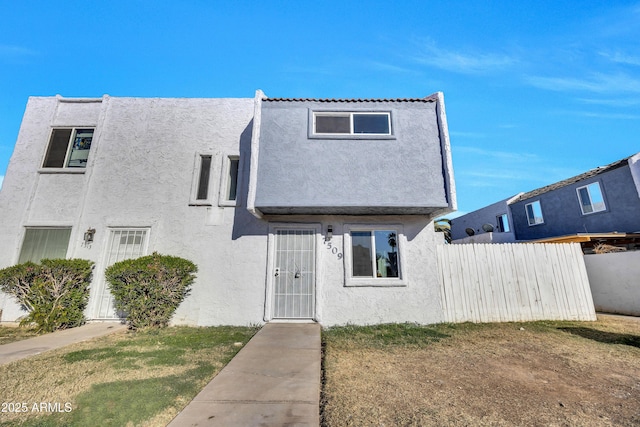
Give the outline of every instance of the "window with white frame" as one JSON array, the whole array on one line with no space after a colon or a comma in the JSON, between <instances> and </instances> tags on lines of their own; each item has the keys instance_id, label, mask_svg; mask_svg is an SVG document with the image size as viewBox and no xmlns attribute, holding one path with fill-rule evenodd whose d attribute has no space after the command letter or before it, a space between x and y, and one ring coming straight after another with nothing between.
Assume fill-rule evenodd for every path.
<instances>
[{"instance_id":1,"label":"window with white frame","mask_svg":"<svg viewBox=\"0 0 640 427\"><path fill-rule=\"evenodd\" d=\"M196 195L196 200L200 201L208 199L209 193L210 174L211 170L212 156L210 155L200 155L200 165L198 175L198 179Z\"/></svg>"},{"instance_id":2,"label":"window with white frame","mask_svg":"<svg viewBox=\"0 0 640 427\"><path fill-rule=\"evenodd\" d=\"M510 228L508 219L508 215L505 213L500 215L496 217L497 221L498 229L501 232L509 232Z\"/></svg>"},{"instance_id":3,"label":"window with white frame","mask_svg":"<svg viewBox=\"0 0 640 427\"><path fill-rule=\"evenodd\" d=\"M398 239L397 229L387 229L385 230L354 230L350 232L351 242L351 261L352 269L351 274L353 278L400 278L400 273Z\"/></svg>"},{"instance_id":4,"label":"window with white frame","mask_svg":"<svg viewBox=\"0 0 640 427\"><path fill-rule=\"evenodd\" d=\"M577 192L582 212L583 215L602 211L606 210L606 207L600 186L598 182L594 182L594 183L577 188Z\"/></svg>"},{"instance_id":5,"label":"window with white frame","mask_svg":"<svg viewBox=\"0 0 640 427\"><path fill-rule=\"evenodd\" d=\"M86 166L94 132L94 129L80 128L57 128L52 130L51 136L45 157L43 163L43 168L85 168Z\"/></svg>"},{"instance_id":6,"label":"window with white frame","mask_svg":"<svg viewBox=\"0 0 640 427\"><path fill-rule=\"evenodd\" d=\"M529 226L531 226L544 223L544 219L542 213L540 201L534 201L534 202L526 204L525 207L526 212Z\"/></svg>"},{"instance_id":7,"label":"window with white frame","mask_svg":"<svg viewBox=\"0 0 640 427\"><path fill-rule=\"evenodd\" d=\"M238 180L240 160L239 156L235 155L228 155L224 160L222 171L222 175L220 191L220 206L235 206L238 193Z\"/></svg>"},{"instance_id":8,"label":"window with white frame","mask_svg":"<svg viewBox=\"0 0 640 427\"><path fill-rule=\"evenodd\" d=\"M316 135L391 135L391 112L313 112L313 133Z\"/></svg>"},{"instance_id":9,"label":"window with white frame","mask_svg":"<svg viewBox=\"0 0 640 427\"><path fill-rule=\"evenodd\" d=\"M25 229L25 234L19 257L18 263L23 263L29 261L37 263L42 259L57 259L66 257L71 233L71 228L40 228L32 227Z\"/></svg>"}]
</instances>

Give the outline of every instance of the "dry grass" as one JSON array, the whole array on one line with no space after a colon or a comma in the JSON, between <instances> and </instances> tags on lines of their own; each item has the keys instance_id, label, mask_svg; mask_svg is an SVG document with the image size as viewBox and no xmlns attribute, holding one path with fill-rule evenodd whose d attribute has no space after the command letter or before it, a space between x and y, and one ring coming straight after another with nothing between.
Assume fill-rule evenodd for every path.
<instances>
[{"instance_id":1,"label":"dry grass","mask_svg":"<svg viewBox=\"0 0 640 427\"><path fill-rule=\"evenodd\" d=\"M0 325L0 345L7 344L13 342L18 341L40 335L32 328L19 327L16 323L11 325Z\"/></svg>"},{"instance_id":2,"label":"dry grass","mask_svg":"<svg viewBox=\"0 0 640 427\"><path fill-rule=\"evenodd\" d=\"M169 328L159 332L117 333L90 341L77 344L5 365L0 367L0 402L25 402L29 409L40 402L60 402L63 408L66 401L71 403L73 410L69 413L42 416L30 410L26 413L1 413L0 425L115 425L165 426L229 360L240 349L233 342L246 343L256 330L248 328Z\"/></svg>"},{"instance_id":3,"label":"dry grass","mask_svg":"<svg viewBox=\"0 0 640 427\"><path fill-rule=\"evenodd\" d=\"M443 325L422 328L427 331L422 340L402 338L400 331L382 332L359 332L357 328L327 331L324 335L325 344L323 406L323 426L457 426L480 425L503 426L640 426L640 322L607 317L595 322L540 322L519 324ZM418 337L415 327L410 327L410 335Z\"/></svg>"}]
</instances>

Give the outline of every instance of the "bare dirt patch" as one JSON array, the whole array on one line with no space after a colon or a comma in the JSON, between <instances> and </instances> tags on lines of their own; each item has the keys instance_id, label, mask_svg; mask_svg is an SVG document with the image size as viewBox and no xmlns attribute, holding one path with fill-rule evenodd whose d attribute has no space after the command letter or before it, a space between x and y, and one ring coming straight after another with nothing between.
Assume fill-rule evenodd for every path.
<instances>
[{"instance_id":1,"label":"bare dirt patch","mask_svg":"<svg viewBox=\"0 0 640 427\"><path fill-rule=\"evenodd\" d=\"M363 338L356 328L348 333L330 330L325 333L324 385L322 414L324 426L440 426L444 425L541 426L640 426L640 321L601 316L597 322L538 322L532 323L440 325L424 328L430 331L423 340L407 340L399 336L400 331Z\"/></svg>"}]
</instances>

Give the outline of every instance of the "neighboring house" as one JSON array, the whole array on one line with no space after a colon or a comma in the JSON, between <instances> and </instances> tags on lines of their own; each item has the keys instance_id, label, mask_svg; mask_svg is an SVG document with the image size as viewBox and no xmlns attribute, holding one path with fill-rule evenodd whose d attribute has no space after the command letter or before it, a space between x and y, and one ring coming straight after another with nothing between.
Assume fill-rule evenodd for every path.
<instances>
[{"instance_id":1,"label":"neighboring house","mask_svg":"<svg viewBox=\"0 0 640 427\"><path fill-rule=\"evenodd\" d=\"M633 248L640 243L640 238L635 234L640 232L640 153L550 185L525 193L521 193L509 199L499 202L452 220L452 231L453 239L463 243L473 239L477 239L491 229L493 233L484 237L485 241L501 242L506 241L535 241L558 242L563 241L586 242L582 245L588 248L596 242L608 242ZM502 232L508 229L508 235L502 236Z\"/></svg>"},{"instance_id":2,"label":"neighboring house","mask_svg":"<svg viewBox=\"0 0 640 427\"><path fill-rule=\"evenodd\" d=\"M399 322L437 323L443 320L436 269L439 238L433 230L433 218L455 211L456 201L443 94L417 99L272 99L257 91L254 99L178 99L30 97L0 196L0 267L52 257L83 258L96 262L87 317L91 319L114 319L113 300L104 279L104 268L120 260L156 252L185 257L200 267L191 293L172 319L175 324L207 325L260 323L277 319L315 320L324 324ZM1 321L11 321L24 314L10 297L0 294Z\"/></svg>"}]
</instances>

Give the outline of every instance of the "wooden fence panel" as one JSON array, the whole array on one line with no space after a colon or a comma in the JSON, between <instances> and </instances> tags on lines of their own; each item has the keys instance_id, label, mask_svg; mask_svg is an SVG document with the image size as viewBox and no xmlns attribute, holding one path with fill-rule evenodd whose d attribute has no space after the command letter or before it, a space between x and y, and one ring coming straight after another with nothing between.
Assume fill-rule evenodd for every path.
<instances>
[{"instance_id":1,"label":"wooden fence panel","mask_svg":"<svg viewBox=\"0 0 640 427\"><path fill-rule=\"evenodd\" d=\"M578 244L464 244L460 245L439 245L437 250L441 298L445 322L491 322L549 320L596 320L595 312L582 252Z\"/></svg>"}]
</instances>

